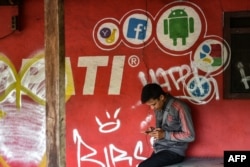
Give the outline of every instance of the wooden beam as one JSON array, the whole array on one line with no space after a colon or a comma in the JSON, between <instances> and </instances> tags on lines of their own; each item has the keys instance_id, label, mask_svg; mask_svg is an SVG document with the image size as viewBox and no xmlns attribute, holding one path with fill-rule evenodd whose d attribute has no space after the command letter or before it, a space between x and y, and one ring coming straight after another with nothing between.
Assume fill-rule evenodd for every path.
<instances>
[{"instance_id":1,"label":"wooden beam","mask_svg":"<svg viewBox=\"0 0 250 167\"><path fill-rule=\"evenodd\" d=\"M63 0L44 0L45 22L45 62L46 84L46 148L46 159L47 167L66 167L65 154L65 46L64 23L64 7Z\"/></svg>"}]
</instances>

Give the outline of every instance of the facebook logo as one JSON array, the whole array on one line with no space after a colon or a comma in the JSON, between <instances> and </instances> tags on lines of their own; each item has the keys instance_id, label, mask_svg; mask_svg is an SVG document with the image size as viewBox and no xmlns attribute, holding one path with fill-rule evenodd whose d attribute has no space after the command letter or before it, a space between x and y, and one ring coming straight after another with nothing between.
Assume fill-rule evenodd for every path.
<instances>
[{"instance_id":1,"label":"facebook logo","mask_svg":"<svg viewBox=\"0 0 250 167\"><path fill-rule=\"evenodd\" d=\"M142 40L144 40L146 36L146 34L147 20L138 19L134 18L131 18L129 21L128 29L127 33L127 37L130 38Z\"/></svg>"}]
</instances>

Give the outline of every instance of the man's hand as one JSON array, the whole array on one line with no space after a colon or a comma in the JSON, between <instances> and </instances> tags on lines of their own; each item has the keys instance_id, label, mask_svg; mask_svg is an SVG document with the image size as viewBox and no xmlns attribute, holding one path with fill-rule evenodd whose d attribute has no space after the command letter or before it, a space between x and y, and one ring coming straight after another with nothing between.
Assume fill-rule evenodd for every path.
<instances>
[{"instance_id":1,"label":"man's hand","mask_svg":"<svg viewBox=\"0 0 250 167\"><path fill-rule=\"evenodd\" d=\"M165 133L161 128L157 128L152 131L153 132L148 133L150 136L157 140L165 138Z\"/></svg>"},{"instance_id":2,"label":"man's hand","mask_svg":"<svg viewBox=\"0 0 250 167\"><path fill-rule=\"evenodd\" d=\"M144 133L148 134L154 131L156 129L153 127L149 127L148 130L147 129Z\"/></svg>"}]
</instances>

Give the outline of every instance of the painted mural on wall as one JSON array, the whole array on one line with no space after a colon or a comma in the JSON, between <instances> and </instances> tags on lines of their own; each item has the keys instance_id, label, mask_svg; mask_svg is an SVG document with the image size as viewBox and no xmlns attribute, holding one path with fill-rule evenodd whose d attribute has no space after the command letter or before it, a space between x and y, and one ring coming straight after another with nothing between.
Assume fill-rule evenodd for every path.
<instances>
[{"instance_id":1,"label":"painted mural on wall","mask_svg":"<svg viewBox=\"0 0 250 167\"><path fill-rule=\"evenodd\" d=\"M1 167L9 167L12 163L16 166L34 166L45 166L45 151L46 147L45 122L45 74L44 51L39 51L29 59L24 59L22 67L18 74L18 72L6 55L0 53L0 70L1 74L0 81L0 98L1 102L0 109L0 156L0 163ZM70 66L68 57L66 60L66 76L67 80L66 89L66 98L74 94L73 90L74 88Z\"/></svg>"},{"instance_id":2,"label":"painted mural on wall","mask_svg":"<svg viewBox=\"0 0 250 167\"><path fill-rule=\"evenodd\" d=\"M71 110L67 112L67 118L74 121L67 123L67 152L68 166L75 166L79 167L88 166L108 167L123 166L136 166L139 162L147 157L152 139L148 139L139 132L152 123L152 116L150 112L144 115L135 114L135 110L142 110L138 97L132 97L124 92L123 86L138 83L142 86L150 82L157 82L169 92L176 91L175 96L187 100L195 105L205 105L211 101L220 99L218 84L215 77L220 75L228 65L230 58L230 50L227 44L221 37L211 34L207 34L207 26L206 17L200 8L195 4L188 2L176 2L168 4L159 10L156 15L151 15L148 11L139 9L132 10L125 13L122 18L118 19L110 17L97 20L92 33L93 45L105 53L116 50L123 45L129 50L146 48L155 45L165 55L177 58L188 57L189 62L182 64L176 64L170 67L160 66L156 68L147 67L143 55L132 54L128 55L124 54L92 56L78 56L77 63L77 68L84 69L85 74L81 78L84 82L79 86L76 81L80 78L74 78L70 57L66 58L66 100ZM6 55L0 54L0 140L0 166L7 167L23 164L32 166L44 167L46 162L45 157L45 94L44 51L39 51L29 59L23 60L23 64L19 74ZM136 69L136 73L131 72L130 75L134 75L137 79L124 83L125 77L125 71L132 71ZM101 71L109 72L105 80L99 79ZM96 97L97 90L105 92L107 96ZM70 96L81 100L83 104L74 103ZM126 138L129 132L135 136L132 140ZM100 87L95 86L101 81L104 86ZM126 119L137 117L137 121ZM80 86L81 92L75 92ZM124 100L130 101L123 105ZM79 112L82 117L79 118ZM136 131L131 133L132 129Z\"/></svg>"},{"instance_id":3,"label":"painted mural on wall","mask_svg":"<svg viewBox=\"0 0 250 167\"><path fill-rule=\"evenodd\" d=\"M119 20L112 18L105 18L97 23L93 32L93 37L97 46L103 50L112 50L124 43L127 47L136 49L146 47L151 43L156 43L159 49L169 55L176 56L189 56L190 60L189 64L184 64L166 69L164 67L160 67L156 70L150 69L146 72L142 71L138 75L143 85L149 82L155 82L159 83L169 91L173 89L179 90L181 85L184 87L183 94L179 95L182 98L186 98L196 104L205 104L214 99L219 99L218 85L213 77L222 73L223 69L227 67L230 59L230 50L228 44L220 37L206 33L207 29L207 24L206 19L201 9L193 3L180 2L182 3L171 3L160 10L154 18L148 11L138 10L134 10L127 13ZM138 56L134 55L133 61L137 63L143 63ZM146 80L145 73L150 73L150 80ZM163 78L165 82L161 83L158 78ZM169 86L171 82L174 83L174 87ZM178 79L173 75L179 74Z\"/></svg>"}]
</instances>

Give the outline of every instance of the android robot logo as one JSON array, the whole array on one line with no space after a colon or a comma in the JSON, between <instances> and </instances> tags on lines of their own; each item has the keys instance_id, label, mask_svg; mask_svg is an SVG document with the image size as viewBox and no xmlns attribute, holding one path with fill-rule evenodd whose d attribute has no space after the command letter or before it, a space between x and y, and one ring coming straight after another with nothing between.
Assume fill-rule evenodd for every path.
<instances>
[{"instance_id":1,"label":"android robot logo","mask_svg":"<svg viewBox=\"0 0 250 167\"><path fill-rule=\"evenodd\" d=\"M186 45L186 38L188 38L189 34L194 32L194 20L192 17L188 18L188 16L184 9L176 9L172 11L171 12L168 17L168 19L165 19L164 22L164 34L167 35L169 34L169 38L173 40L173 45L176 46L177 44L177 39L180 38L181 38L182 42L182 45Z\"/></svg>"}]
</instances>

